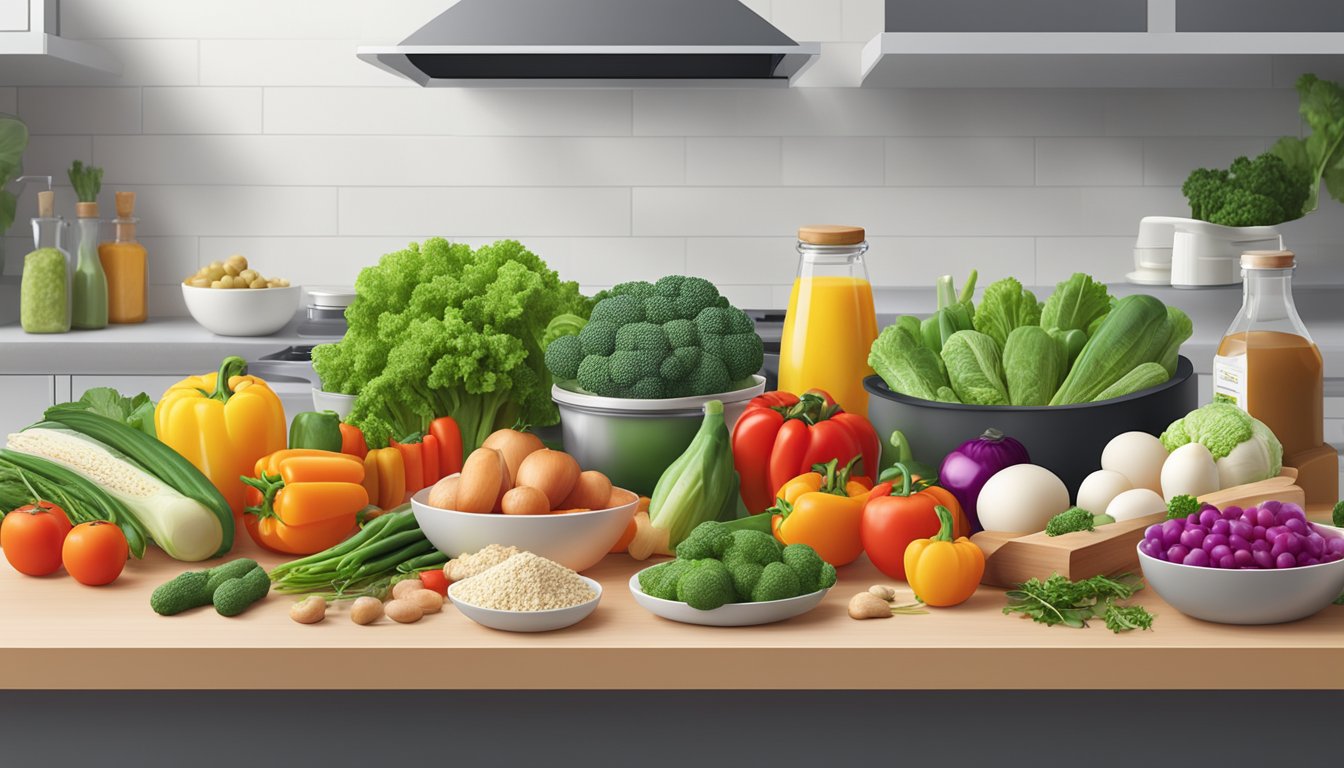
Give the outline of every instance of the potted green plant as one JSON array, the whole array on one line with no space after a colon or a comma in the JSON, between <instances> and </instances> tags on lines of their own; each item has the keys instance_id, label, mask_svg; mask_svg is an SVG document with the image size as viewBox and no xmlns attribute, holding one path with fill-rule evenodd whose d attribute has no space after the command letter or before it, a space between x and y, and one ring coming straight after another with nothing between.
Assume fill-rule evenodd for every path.
<instances>
[{"instance_id":1,"label":"potted green plant","mask_svg":"<svg viewBox=\"0 0 1344 768\"><path fill-rule=\"evenodd\" d=\"M15 117L0 114L0 268L4 262L4 242L3 237L13 223L16 214L17 200L16 195L7 189L7 185L21 174L21 159L28 142L28 132L25 125Z\"/></svg>"}]
</instances>

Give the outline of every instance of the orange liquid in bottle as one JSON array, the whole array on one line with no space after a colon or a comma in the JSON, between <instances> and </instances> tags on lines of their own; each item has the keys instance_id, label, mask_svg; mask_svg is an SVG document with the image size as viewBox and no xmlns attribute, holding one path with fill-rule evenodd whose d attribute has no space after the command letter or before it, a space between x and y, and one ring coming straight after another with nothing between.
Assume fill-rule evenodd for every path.
<instances>
[{"instance_id":1,"label":"orange liquid in bottle","mask_svg":"<svg viewBox=\"0 0 1344 768\"><path fill-rule=\"evenodd\" d=\"M779 380L779 389L799 394L814 387L827 391L845 411L866 416L868 397L862 385L863 379L874 372L867 362L868 353L877 335L874 302L871 285L867 280L855 277L831 276L814 276L795 279L782 332Z\"/></svg>"},{"instance_id":2,"label":"orange liquid in bottle","mask_svg":"<svg viewBox=\"0 0 1344 768\"><path fill-rule=\"evenodd\" d=\"M99 245L98 254L107 278L108 304L108 320L112 323L143 323L147 317L147 256L145 247L137 242L104 242Z\"/></svg>"},{"instance_id":3,"label":"orange liquid in bottle","mask_svg":"<svg viewBox=\"0 0 1344 768\"><path fill-rule=\"evenodd\" d=\"M1285 456L1321 446L1323 442L1323 361L1317 346L1301 336L1275 331L1251 331L1229 335L1222 340L1218 352L1220 356L1246 356L1246 411L1269 427L1283 445Z\"/></svg>"}]
</instances>

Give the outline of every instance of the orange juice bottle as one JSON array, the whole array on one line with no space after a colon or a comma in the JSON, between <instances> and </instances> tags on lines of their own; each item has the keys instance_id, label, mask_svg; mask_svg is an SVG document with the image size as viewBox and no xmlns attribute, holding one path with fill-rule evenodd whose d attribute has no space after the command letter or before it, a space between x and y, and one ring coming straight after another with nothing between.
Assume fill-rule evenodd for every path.
<instances>
[{"instance_id":1,"label":"orange juice bottle","mask_svg":"<svg viewBox=\"0 0 1344 768\"><path fill-rule=\"evenodd\" d=\"M797 394L815 388L828 392L845 411L866 416L868 398L861 382L874 372L867 362L870 348L877 335L874 299L862 256L868 250L864 228L824 225L800 228L798 235L799 266L783 327L780 352L779 389Z\"/></svg>"},{"instance_id":2,"label":"orange juice bottle","mask_svg":"<svg viewBox=\"0 0 1344 768\"><path fill-rule=\"evenodd\" d=\"M106 275L108 299L108 322L120 324L141 323L147 319L147 253L145 247L134 239L138 219L134 218L135 192L116 192L115 197L117 216L115 220L115 241L101 243L98 248L99 259Z\"/></svg>"}]
</instances>

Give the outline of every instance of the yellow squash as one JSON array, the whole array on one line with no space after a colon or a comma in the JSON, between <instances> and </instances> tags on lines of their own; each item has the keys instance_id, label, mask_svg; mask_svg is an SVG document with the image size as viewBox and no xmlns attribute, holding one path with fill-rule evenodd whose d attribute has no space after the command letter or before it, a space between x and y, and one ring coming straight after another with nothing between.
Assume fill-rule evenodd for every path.
<instances>
[{"instance_id":1,"label":"yellow squash","mask_svg":"<svg viewBox=\"0 0 1344 768\"><path fill-rule=\"evenodd\" d=\"M167 390L155 409L155 426L159 439L188 460L206 475L228 502L236 518L244 509L244 485L240 476L250 475L258 459L286 448L286 420L280 399L262 379L246 375L246 363L241 357L228 357L222 362L218 372L187 378Z\"/></svg>"}]
</instances>

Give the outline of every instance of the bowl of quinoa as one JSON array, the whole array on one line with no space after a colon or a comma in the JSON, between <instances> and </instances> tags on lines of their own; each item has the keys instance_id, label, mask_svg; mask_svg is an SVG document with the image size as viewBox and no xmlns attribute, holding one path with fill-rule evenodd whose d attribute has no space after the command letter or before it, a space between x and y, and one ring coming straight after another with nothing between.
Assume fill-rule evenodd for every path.
<instances>
[{"instance_id":1,"label":"bowl of quinoa","mask_svg":"<svg viewBox=\"0 0 1344 768\"><path fill-rule=\"evenodd\" d=\"M602 589L599 583L555 562L526 551L519 551L496 564L450 586L448 596L460 612L475 622L497 630L520 632L544 632L569 627L583 620L595 610L601 597Z\"/></svg>"}]
</instances>

